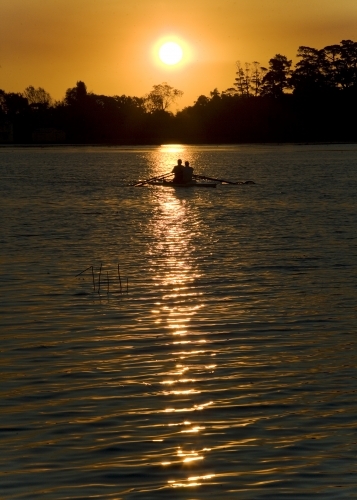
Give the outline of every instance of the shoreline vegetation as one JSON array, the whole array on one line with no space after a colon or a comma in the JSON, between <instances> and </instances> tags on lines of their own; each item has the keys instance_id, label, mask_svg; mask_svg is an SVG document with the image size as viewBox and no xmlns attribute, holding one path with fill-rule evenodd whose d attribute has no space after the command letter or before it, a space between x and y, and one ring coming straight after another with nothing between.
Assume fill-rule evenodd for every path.
<instances>
[{"instance_id":1,"label":"shoreline vegetation","mask_svg":"<svg viewBox=\"0 0 357 500\"><path fill-rule=\"evenodd\" d=\"M294 68L286 56L277 53L270 61L268 68L261 67L259 62L245 63L236 62L236 74L233 86L223 91L213 89L208 96L200 95L192 106L186 107L174 114L169 109L184 93L165 82L154 86L152 90L143 97L99 95L88 91L84 81L78 81L75 87L68 89L62 101L53 101L49 93L42 88L27 87L23 93L7 93L0 89L0 146L63 145L132 146L177 143L202 145L255 143L260 144L357 143L357 42L342 40L339 44L327 46L322 49L300 46L297 53L298 61Z\"/></svg>"}]
</instances>

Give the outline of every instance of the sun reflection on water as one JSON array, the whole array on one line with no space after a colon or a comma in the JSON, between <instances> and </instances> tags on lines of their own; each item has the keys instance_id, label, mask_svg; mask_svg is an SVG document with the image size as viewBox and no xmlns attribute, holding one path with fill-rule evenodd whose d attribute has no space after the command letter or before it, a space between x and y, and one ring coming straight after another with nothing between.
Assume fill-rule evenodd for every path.
<instances>
[{"instance_id":1,"label":"sun reflection on water","mask_svg":"<svg viewBox=\"0 0 357 500\"><path fill-rule=\"evenodd\" d=\"M190 477L185 481L181 482L172 480L167 483L169 483L171 487L175 488L179 487L183 488L199 486L203 483L200 481L202 481L213 478L216 476L213 474L209 474L211 475L206 475Z\"/></svg>"},{"instance_id":2,"label":"sun reflection on water","mask_svg":"<svg viewBox=\"0 0 357 500\"><path fill-rule=\"evenodd\" d=\"M208 357L212 356L211 352L206 350L207 340L201 336L194 335L191 327L199 310L204 307L202 294L195 284L201 276L200 263L196 251L196 243L206 229L188 195L159 187L156 194L157 206L149 228L156 243L149 251L151 268L155 269L154 284L161 293L161 299L157 302L151 312L155 321L167 325L167 341L165 345L172 346L171 365L161 374L162 378L159 382L163 389L158 394L166 399L161 412L169 416L169 421L165 425L174 432L173 438L180 444L175 455L169 457L165 451L165 460L160 463L165 467L183 464L191 471L191 475L186 479L169 481L169 485L176 488L197 486L212 478L213 474L205 474L204 459L210 449L204 446L204 436L208 426L199 415L213 403L199 384L212 374L217 365L212 365ZM158 154L169 156L175 154L182 155L184 148L180 145L161 146ZM189 421L184 417L188 414L198 416ZM195 436L195 447L188 439ZM156 439L164 439L164 435L158 435ZM200 475L195 464L200 464ZM192 467L195 467L196 474L192 474Z\"/></svg>"},{"instance_id":3,"label":"sun reflection on water","mask_svg":"<svg viewBox=\"0 0 357 500\"><path fill-rule=\"evenodd\" d=\"M165 145L161 145L160 149L160 153L162 154L173 153L183 153L185 150L186 149L184 145L180 144L167 144Z\"/></svg>"}]
</instances>

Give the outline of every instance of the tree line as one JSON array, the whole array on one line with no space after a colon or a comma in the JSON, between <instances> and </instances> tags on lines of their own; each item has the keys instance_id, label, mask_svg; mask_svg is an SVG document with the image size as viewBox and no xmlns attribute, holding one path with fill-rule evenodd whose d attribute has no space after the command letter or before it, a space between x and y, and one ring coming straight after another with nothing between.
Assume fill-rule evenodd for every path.
<instances>
[{"instance_id":1,"label":"tree line","mask_svg":"<svg viewBox=\"0 0 357 500\"><path fill-rule=\"evenodd\" d=\"M300 45L297 54L298 61L293 68L292 63L285 55L275 54L266 69L256 61L248 63L237 62L233 85L224 91L212 90L208 96L200 95L192 106L186 107L175 114L169 111L170 105L182 96L182 91L174 88L165 82L154 86L150 92L143 97L99 95L88 91L84 82L78 81L74 87L68 89L62 101L53 101L49 93L42 88L27 87L23 93L7 93L0 89L0 141L2 127L9 123L13 130L13 141L19 143L44 142L53 142L114 144L158 144L167 142L210 143L324 141L357 141L357 132L355 116L357 109L357 42L342 40L339 44L326 46L322 50ZM47 131L59 131L59 135L41 133Z\"/></svg>"}]
</instances>

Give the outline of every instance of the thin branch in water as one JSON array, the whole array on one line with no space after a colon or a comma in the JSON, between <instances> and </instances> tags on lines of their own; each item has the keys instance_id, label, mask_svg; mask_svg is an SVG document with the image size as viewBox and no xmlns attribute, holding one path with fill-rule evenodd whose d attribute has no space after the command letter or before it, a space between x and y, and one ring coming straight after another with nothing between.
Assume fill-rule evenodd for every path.
<instances>
[{"instance_id":1,"label":"thin branch in water","mask_svg":"<svg viewBox=\"0 0 357 500\"><path fill-rule=\"evenodd\" d=\"M76 275L75 277L78 277L84 273L89 269L92 268L93 270L93 266L90 266L83 271Z\"/></svg>"}]
</instances>

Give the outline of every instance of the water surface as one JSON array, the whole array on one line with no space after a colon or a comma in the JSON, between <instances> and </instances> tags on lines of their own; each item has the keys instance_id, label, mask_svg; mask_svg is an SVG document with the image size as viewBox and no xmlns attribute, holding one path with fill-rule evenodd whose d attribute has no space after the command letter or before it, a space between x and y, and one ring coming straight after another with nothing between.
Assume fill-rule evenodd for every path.
<instances>
[{"instance_id":1,"label":"water surface","mask_svg":"<svg viewBox=\"0 0 357 500\"><path fill-rule=\"evenodd\" d=\"M1 198L1 338L0 497L8 499L108 498L129 500L176 499L356 498L356 377L357 145L298 145L209 147L175 146L144 148L0 148ZM174 190L161 187L129 187L128 183L169 172L179 156L190 161L198 174L233 180L255 180L256 185L220 185L215 189Z\"/></svg>"}]
</instances>

